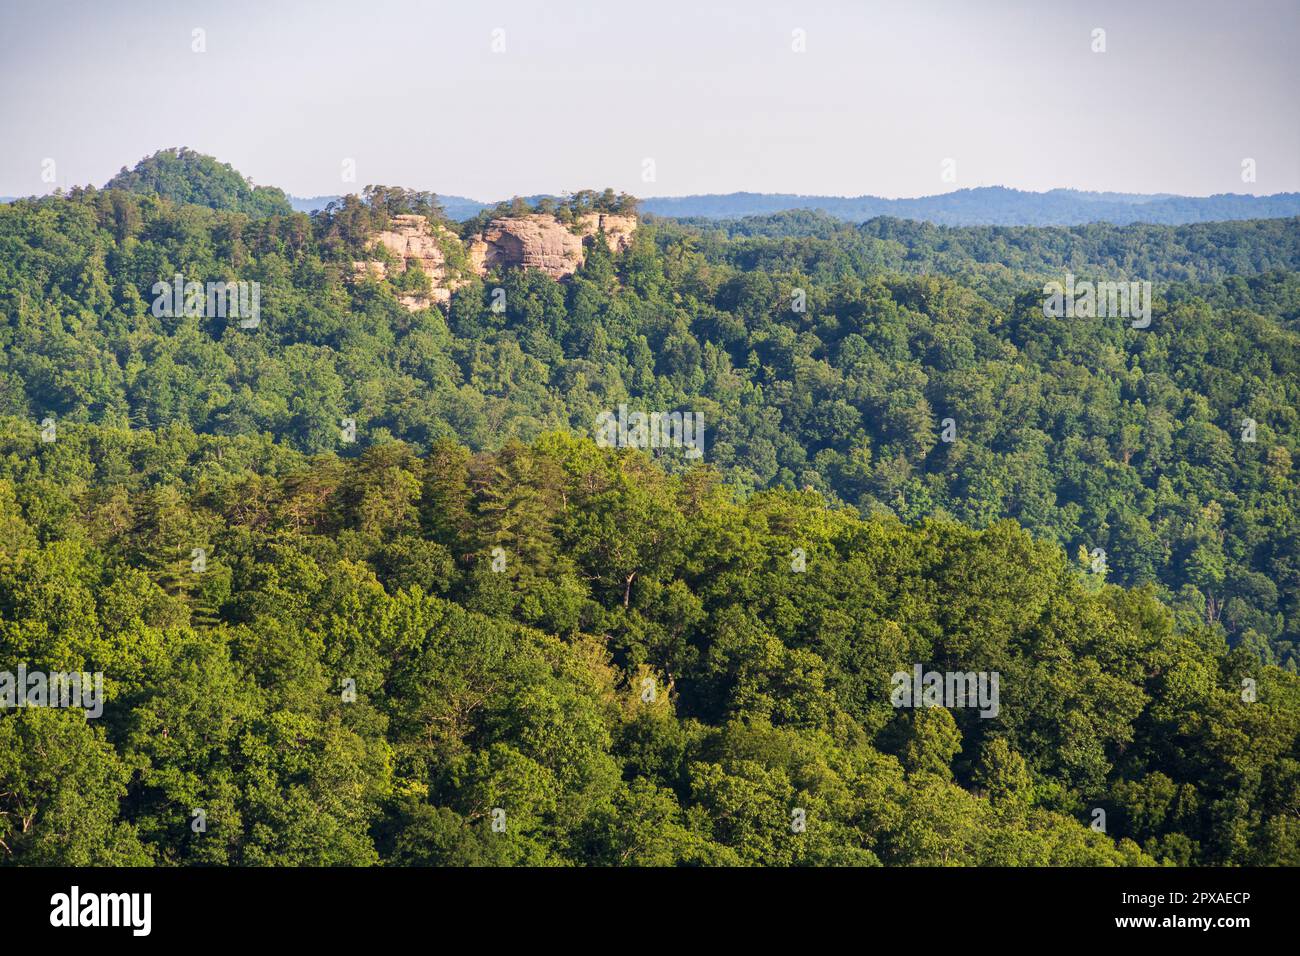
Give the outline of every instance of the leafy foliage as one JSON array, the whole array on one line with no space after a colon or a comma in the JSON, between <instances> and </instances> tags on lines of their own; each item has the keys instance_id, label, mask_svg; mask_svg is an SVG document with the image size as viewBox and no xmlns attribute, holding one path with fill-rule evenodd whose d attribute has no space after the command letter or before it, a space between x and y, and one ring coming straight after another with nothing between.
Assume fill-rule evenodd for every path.
<instances>
[{"instance_id":1,"label":"leafy foliage","mask_svg":"<svg viewBox=\"0 0 1300 956\"><path fill-rule=\"evenodd\" d=\"M740 490L811 487L864 513L891 512L908 522L944 515L978 527L1007 516L1070 551L1104 549L1112 582L1153 585L1181 614L1205 621L1267 660L1294 667L1300 635L1300 418L1297 220L1178 227L958 230L883 221L800 237L704 233L668 223L641 226L633 248L615 258L600 244L569 283L518 270L459 287L446 314L436 308L411 314L396 301L408 272L358 282L351 265L392 214L414 210L438 218L435 196L374 186L317 214L251 218L109 189L0 208L0 297L7 319L0 370L0 411L24 418L161 428L176 422L208 435L265 434L309 453L338 449L339 420L356 419L361 446L398 438L423 451L447 437L482 451L561 428L587 434L605 409L694 410L705 422L707 455ZM1151 328L1133 330L1125 320L1043 318L1044 279L1142 275L1146 268L1179 282L1157 282ZM153 283L179 273L194 280L260 281L262 324L251 332L219 318L155 318L150 309ZM1246 418L1258 423L1255 443L1241 441ZM940 441L944 419L954 421L956 442ZM493 310L495 288L504 290L504 311ZM793 310L795 290L804 291L805 311Z\"/></svg>"},{"instance_id":2,"label":"leafy foliage","mask_svg":"<svg viewBox=\"0 0 1300 956\"><path fill-rule=\"evenodd\" d=\"M124 168L106 184L105 188L158 196L176 203L188 203L208 206L214 209L243 212L252 215L289 214L292 210L285 192L275 187L254 186L228 164L221 163L209 156L182 147L162 150L142 160L131 171Z\"/></svg>"},{"instance_id":3,"label":"leafy foliage","mask_svg":"<svg viewBox=\"0 0 1300 956\"><path fill-rule=\"evenodd\" d=\"M0 207L0 668L103 671L108 702L101 720L39 707L0 711L0 860L36 864L1233 864L1300 864L1300 699L1295 672L1300 623L1297 220L1134 228L948 229L879 219L854 228L808 213L706 226L651 220L617 256L598 238L566 283L517 269L469 279L443 308L410 312L398 302L412 271L360 277L352 266L394 214L418 214L446 226L437 196L378 186L308 216L284 210L229 169L185 151L160 155L116 186ZM619 406L702 415L706 462L600 449L587 439L599 413ZM1152 322L1044 318L1041 287L1065 274L1156 282ZM890 676L918 665L940 671L1000 674L1001 713L892 707ZM153 286L174 277L261 284L261 324L154 314ZM558 217L634 208L610 191L572 196Z\"/></svg>"},{"instance_id":4,"label":"leafy foliage","mask_svg":"<svg viewBox=\"0 0 1300 956\"><path fill-rule=\"evenodd\" d=\"M707 466L670 476L643 456L560 435L478 456L446 441L421 459L402 443L372 447L356 459L305 458L245 440L71 426L56 445L10 438L3 462L9 505L0 589L0 667L102 670L109 679L103 719L29 707L0 714L0 838L8 862L216 864L932 864L1048 865L1296 863L1300 679L1229 648L1204 624L1183 631L1150 590L1090 589L1065 553L1004 521L980 532L944 520L909 528L892 518L827 508L816 493L766 492L738 499ZM919 662L939 670L1000 672L1002 709L994 720L967 709L896 710L889 701L890 675ZM196 542L210 550L207 568L180 581L168 561ZM1087 826L1096 807L1110 812L1109 836ZM189 829L193 808L205 810L206 833ZM1258 682L1258 700L1243 701L1242 678ZM806 571L792 572L793 548L806 550Z\"/></svg>"}]
</instances>

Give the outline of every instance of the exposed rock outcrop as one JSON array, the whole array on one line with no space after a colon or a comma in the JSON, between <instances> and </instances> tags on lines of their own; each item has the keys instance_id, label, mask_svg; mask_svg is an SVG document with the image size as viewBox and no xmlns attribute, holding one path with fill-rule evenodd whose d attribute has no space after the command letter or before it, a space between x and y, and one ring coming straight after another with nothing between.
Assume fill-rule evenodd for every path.
<instances>
[{"instance_id":1,"label":"exposed rock outcrop","mask_svg":"<svg viewBox=\"0 0 1300 956\"><path fill-rule=\"evenodd\" d=\"M572 274L584 261L582 238L550 215L532 214L524 216L490 220L481 235L471 240L468 250L472 267L480 276L500 267L536 268L557 279Z\"/></svg>"},{"instance_id":2,"label":"exposed rock outcrop","mask_svg":"<svg viewBox=\"0 0 1300 956\"><path fill-rule=\"evenodd\" d=\"M430 279L430 294L402 294L398 300L411 311L428 308L432 303L446 303L465 279L448 264L446 250L465 248L470 270L481 276L500 268L518 267L538 269L557 280L573 274L586 260L585 242L603 231L611 252L622 252L631 246L638 222L634 215L593 212L584 214L571 224L563 223L551 214L537 214L493 219L463 247L459 239L443 226L430 223L423 215L405 214L392 216L389 227L373 238L399 262L390 268L399 273L413 267L421 269ZM354 274L359 278L371 272L387 278L390 267L381 259L353 262Z\"/></svg>"},{"instance_id":3,"label":"exposed rock outcrop","mask_svg":"<svg viewBox=\"0 0 1300 956\"><path fill-rule=\"evenodd\" d=\"M470 241L469 254L473 270L482 276L496 267L536 268L557 279L570 275L585 262L584 240L592 238L603 229L610 251L621 252L630 246L637 224L636 216L592 212L583 215L571 226L561 222L551 215L537 214L491 220L479 236Z\"/></svg>"},{"instance_id":4,"label":"exposed rock outcrop","mask_svg":"<svg viewBox=\"0 0 1300 956\"><path fill-rule=\"evenodd\" d=\"M450 274L443 245L451 243L459 245L459 239L444 227L431 223L424 216L415 214L399 214L391 217L389 228L376 234L375 241L395 257L401 265L393 266L399 272L412 267L421 269L429 278L431 289L430 294L403 294L398 300L411 311L428 308L432 302L444 303L450 300L451 293L464 282L459 278ZM359 277L373 270L382 278L388 275L388 266L381 260L354 262L353 267Z\"/></svg>"},{"instance_id":5,"label":"exposed rock outcrop","mask_svg":"<svg viewBox=\"0 0 1300 956\"><path fill-rule=\"evenodd\" d=\"M605 231L607 244L612 252L618 253L624 251L631 246L638 223L637 218L633 215L592 212L585 214L579 219L584 237L593 237L600 231Z\"/></svg>"}]
</instances>

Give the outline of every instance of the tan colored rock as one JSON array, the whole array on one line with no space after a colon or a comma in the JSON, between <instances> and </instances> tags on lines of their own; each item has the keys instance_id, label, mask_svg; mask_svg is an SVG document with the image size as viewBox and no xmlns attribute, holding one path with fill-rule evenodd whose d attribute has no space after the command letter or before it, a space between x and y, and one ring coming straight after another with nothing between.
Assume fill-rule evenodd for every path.
<instances>
[{"instance_id":1,"label":"tan colored rock","mask_svg":"<svg viewBox=\"0 0 1300 956\"><path fill-rule=\"evenodd\" d=\"M611 251L619 252L630 246L637 223L635 216L590 213L582 216L572 228L548 214L536 214L491 220L480 235L471 241L468 250L472 268L481 276L494 269L509 267L536 268L557 279L572 275L585 261L584 239L593 237L603 229Z\"/></svg>"},{"instance_id":2,"label":"tan colored rock","mask_svg":"<svg viewBox=\"0 0 1300 956\"><path fill-rule=\"evenodd\" d=\"M400 214L392 217L389 228L376 234L375 240L400 261L399 272L411 267L420 268L429 278L432 287L429 295L407 294L400 296L399 301L410 311L426 310L432 302L443 303L449 302L452 292L462 284L461 280L449 276L442 242L459 242L456 237L440 225L431 224L424 216L416 214ZM372 270L382 279L388 276L388 266L381 259L352 263L357 278L363 277Z\"/></svg>"},{"instance_id":3,"label":"tan colored rock","mask_svg":"<svg viewBox=\"0 0 1300 956\"><path fill-rule=\"evenodd\" d=\"M481 275L500 267L536 268L557 279L573 273L584 261L582 238L550 215L531 214L525 216L490 220L480 237L471 242L469 250L472 267Z\"/></svg>"},{"instance_id":4,"label":"tan colored rock","mask_svg":"<svg viewBox=\"0 0 1300 956\"><path fill-rule=\"evenodd\" d=\"M631 246L638 221L634 215L613 214L595 212L585 214L578 219L584 237L594 237L600 230L606 233L606 242L612 252L618 253L624 251Z\"/></svg>"},{"instance_id":5,"label":"tan colored rock","mask_svg":"<svg viewBox=\"0 0 1300 956\"><path fill-rule=\"evenodd\" d=\"M471 269L481 277L498 268L518 267L539 269L556 280L573 274L585 261L585 242L603 231L611 252L622 252L630 246L638 224L635 216L593 212L582 215L573 225L563 223L550 214L538 214L492 219L480 234L469 241L467 250ZM449 303L452 292L464 283L462 278L450 275L444 247L461 241L443 226L432 224L420 214L393 215L389 227L373 238L399 262L391 267L396 273L417 266L430 278L431 290L428 295L404 294L398 299L410 312L428 308L432 303ZM354 277L359 280L372 273L386 279L391 269L382 259L353 262Z\"/></svg>"},{"instance_id":6,"label":"tan colored rock","mask_svg":"<svg viewBox=\"0 0 1300 956\"><path fill-rule=\"evenodd\" d=\"M444 287L434 287L428 295L413 293L402 294L398 298L399 303L412 312L426 310L432 303L446 304L450 302L452 290Z\"/></svg>"}]
</instances>

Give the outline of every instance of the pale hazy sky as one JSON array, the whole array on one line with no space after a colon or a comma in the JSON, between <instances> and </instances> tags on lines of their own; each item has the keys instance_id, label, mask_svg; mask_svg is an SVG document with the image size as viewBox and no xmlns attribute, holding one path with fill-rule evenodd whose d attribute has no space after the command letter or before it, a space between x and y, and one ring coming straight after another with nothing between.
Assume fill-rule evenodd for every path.
<instances>
[{"instance_id":1,"label":"pale hazy sky","mask_svg":"<svg viewBox=\"0 0 1300 956\"><path fill-rule=\"evenodd\" d=\"M455 0L451 2L226 0L0 0L0 195L43 193L42 160L55 159L56 186L99 183L161 147L184 145L215 155L256 180L302 196L352 191L367 183L395 184L484 199L609 185L644 197L747 190L849 195L916 196L981 185L1193 194L1300 191L1300 0L1038 0L885 0L881 2L653 0ZM1257 181L1242 183L1242 159L1256 160ZM1094 27L1106 30L1106 53L1092 53ZM956 160L956 184L940 180L945 158ZM343 159L356 161L356 184L341 181ZM192 52L194 28L206 32L206 53ZM806 53L793 52L794 30L806 31ZM645 159L654 159L655 182L642 180ZM497 29L504 31L504 52L492 50Z\"/></svg>"}]
</instances>

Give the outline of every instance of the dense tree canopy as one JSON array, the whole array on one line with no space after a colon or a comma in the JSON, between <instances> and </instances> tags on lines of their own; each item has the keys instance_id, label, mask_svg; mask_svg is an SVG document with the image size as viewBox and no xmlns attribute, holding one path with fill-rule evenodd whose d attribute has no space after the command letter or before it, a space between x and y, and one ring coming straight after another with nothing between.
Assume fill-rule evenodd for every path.
<instances>
[{"instance_id":1,"label":"dense tree canopy","mask_svg":"<svg viewBox=\"0 0 1300 956\"><path fill-rule=\"evenodd\" d=\"M437 215L435 197L378 186L311 219L300 214L259 218L109 190L0 208L0 297L7 319L0 370L0 412L24 418L157 428L176 422L210 435L266 434L308 453L337 450L340 419L356 420L358 448L398 438L423 451L445 436L481 451L560 428L590 434L599 413L623 403L650 410L695 410L705 421L707 456L738 489L811 487L864 513L890 511L906 521L945 515L978 527L1007 516L1071 552L1105 550L1111 581L1153 584L1182 614L1203 619L1264 658L1294 667L1300 628L1300 492L1296 470L1300 295L1296 220L1169 227L961 230L880 221L799 237L702 233L670 223L642 226L635 247L616 259L599 247L564 285L530 270L471 282L457 291L449 309L409 313L397 303L400 279L353 282L350 264L390 214L415 208ZM1041 307L1043 278L1115 276L1155 278L1151 327L1135 330L1123 319L1045 319ZM261 282L262 324L254 331L214 318L155 318L150 309L153 283L173 276Z\"/></svg>"},{"instance_id":2,"label":"dense tree canopy","mask_svg":"<svg viewBox=\"0 0 1300 956\"><path fill-rule=\"evenodd\" d=\"M5 533L0 544L0 665L104 672L109 686L102 719L29 707L0 717L0 839L9 862L397 864L931 864L1300 863L1295 817L1300 679L1228 646L1204 623L1182 627L1149 589L1096 588L1065 553L1003 520L980 532L943 520L908 528L892 517L828 508L816 493L775 491L738 498L708 465L672 477L638 452L608 450L559 434L484 455L441 441L422 459L403 443L372 446L357 458L305 457L259 440L198 436L179 425L155 433L70 425L55 444L11 422L0 468ZM993 720L968 709L897 710L889 701L890 675L913 666L1001 674L1001 708ZM1109 814L1105 834L1090 827L1096 808ZM206 832L190 829L194 809L205 811ZM195 546L209 555L202 572L190 563Z\"/></svg>"},{"instance_id":3,"label":"dense tree canopy","mask_svg":"<svg viewBox=\"0 0 1300 956\"><path fill-rule=\"evenodd\" d=\"M162 150L142 160L130 170L124 168L105 185L109 189L119 189L147 195L155 195L177 203L189 203L254 215L289 214L292 209L286 194L276 187L255 186L228 164L221 163L209 156L182 147Z\"/></svg>"},{"instance_id":4,"label":"dense tree canopy","mask_svg":"<svg viewBox=\"0 0 1300 956\"><path fill-rule=\"evenodd\" d=\"M0 207L0 670L103 671L107 700L101 719L54 708L0 709L0 861L21 863L584 864L1300 864L1300 486L1293 460L1300 451L1300 222L1287 220L1163 227L951 229L879 219L854 227L808 213L708 226L652 219L618 255L598 237L568 281L516 268L469 280L445 306L410 312L398 302L407 274L357 276L352 264L393 214L444 215L432 194L375 186L310 217L265 204L222 176L177 172L170 153L139 181ZM619 407L701 415L704 457L598 448L589 438L600 413ZM1065 275L1154 283L1153 321L1045 318L1042 285ZM157 315L153 287L177 274L198 281L258 281L262 321L250 329L221 317ZM893 706L890 675L922 669L1001 675L1000 712ZM634 209L632 198L581 192L555 215Z\"/></svg>"}]
</instances>

